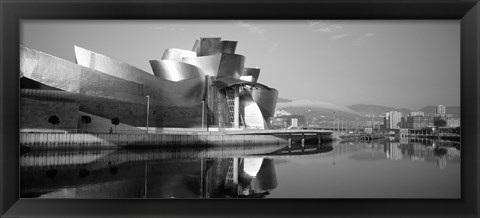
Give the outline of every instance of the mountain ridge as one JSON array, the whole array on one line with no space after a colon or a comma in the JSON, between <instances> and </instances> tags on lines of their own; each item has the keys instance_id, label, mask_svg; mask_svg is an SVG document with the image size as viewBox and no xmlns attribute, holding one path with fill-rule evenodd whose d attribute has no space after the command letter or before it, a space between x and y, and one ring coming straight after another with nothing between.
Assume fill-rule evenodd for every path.
<instances>
[{"instance_id":1,"label":"mountain ridge","mask_svg":"<svg viewBox=\"0 0 480 218\"><path fill-rule=\"evenodd\" d=\"M372 113L376 116L384 116L386 112L394 111L398 111L402 112L402 115L405 116L409 114L409 112L416 111L421 111L425 113L425 115L430 116L434 115L436 110L436 106L432 105L428 105L418 110L413 110L406 108L398 108L386 106L370 104L356 104L348 106L344 106L338 105L328 102L319 101L301 100L293 100L282 98L278 98L277 105L277 109L283 109L295 114L305 114L308 112L312 112L315 114L320 113L324 115L330 114L334 112L338 114L342 113L352 115L368 115ZM453 114L454 117L460 117L460 107L456 106L446 106L447 114Z\"/></svg>"}]
</instances>

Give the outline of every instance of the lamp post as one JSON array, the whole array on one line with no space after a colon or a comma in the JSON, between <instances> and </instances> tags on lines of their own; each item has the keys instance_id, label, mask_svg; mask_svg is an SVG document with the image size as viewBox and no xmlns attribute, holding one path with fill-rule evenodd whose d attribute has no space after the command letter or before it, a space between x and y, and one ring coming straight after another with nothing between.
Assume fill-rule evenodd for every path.
<instances>
[{"instance_id":1,"label":"lamp post","mask_svg":"<svg viewBox=\"0 0 480 218\"><path fill-rule=\"evenodd\" d=\"M204 114L205 116L204 109L205 109L204 105L205 101L204 100L200 101L202 102L202 131L204 128Z\"/></svg>"},{"instance_id":2,"label":"lamp post","mask_svg":"<svg viewBox=\"0 0 480 218\"><path fill-rule=\"evenodd\" d=\"M334 129L334 133L336 130L336 123L335 116L335 112L333 112L333 119Z\"/></svg>"},{"instance_id":3,"label":"lamp post","mask_svg":"<svg viewBox=\"0 0 480 218\"><path fill-rule=\"evenodd\" d=\"M146 128L146 132L148 135L149 129L149 107L150 97L149 95L145 96L147 97L147 113Z\"/></svg>"}]
</instances>

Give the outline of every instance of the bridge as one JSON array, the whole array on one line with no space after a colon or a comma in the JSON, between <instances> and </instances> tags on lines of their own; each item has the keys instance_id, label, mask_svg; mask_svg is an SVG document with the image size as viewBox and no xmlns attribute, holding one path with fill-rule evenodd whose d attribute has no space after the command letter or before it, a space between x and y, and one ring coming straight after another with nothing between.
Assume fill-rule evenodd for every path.
<instances>
[{"instance_id":1,"label":"bridge","mask_svg":"<svg viewBox=\"0 0 480 218\"><path fill-rule=\"evenodd\" d=\"M305 142L306 136L316 136L317 138L318 144L320 144L324 141L331 140L331 136L333 133L333 131L325 130L298 129L293 130L291 129L270 129L266 130L262 129L254 130L256 129L246 129L248 130L236 131L226 131L225 134L228 135L266 135L281 136L288 137L289 146L290 148L293 142L292 137L295 136L301 136L301 143L302 147L305 147Z\"/></svg>"}]
</instances>

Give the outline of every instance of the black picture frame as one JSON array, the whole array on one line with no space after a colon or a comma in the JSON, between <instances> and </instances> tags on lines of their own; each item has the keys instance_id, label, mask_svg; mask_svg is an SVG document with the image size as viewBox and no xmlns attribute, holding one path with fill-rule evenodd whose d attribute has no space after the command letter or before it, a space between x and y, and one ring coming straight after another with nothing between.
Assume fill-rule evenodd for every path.
<instances>
[{"instance_id":1,"label":"black picture frame","mask_svg":"<svg viewBox=\"0 0 480 218\"><path fill-rule=\"evenodd\" d=\"M295 217L369 216L382 217L388 216L407 217L479 217L479 212L479 129L479 109L480 14L480 5L478 0L420 0L416 1L394 0L345 0L329 1L261 0L257 1L243 0L224 1L218 0L171 0L155 1L145 0L139 1L79 0L42 0L38 1L22 0L1 0L0 7L1 20L0 99L0 216L7 217L37 216L42 217L87 217L91 216L130 217L158 216L163 217L184 217L188 216L209 217L215 216L226 217ZM440 19L454 19L461 20L461 145L461 199L419 199L415 200L385 199L214 199L191 200L169 199L122 200L42 199L19 199L19 163L18 159L19 105L19 27L21 19L244 19Z\"/></svg>"}]
</instances>

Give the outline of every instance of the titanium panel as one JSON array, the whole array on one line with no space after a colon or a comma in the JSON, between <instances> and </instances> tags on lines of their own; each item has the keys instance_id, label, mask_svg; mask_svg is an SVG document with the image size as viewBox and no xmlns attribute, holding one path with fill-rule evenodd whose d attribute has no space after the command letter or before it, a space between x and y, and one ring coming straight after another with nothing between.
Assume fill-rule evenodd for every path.
<instances>
[{"instance_id":1,"label":"titanium panel","mask_svg":"<svg viewBox=\"0 0 480 218\"><path fill-rule=\"evenodd\" d=\"M193 51L186 50L174 48L168 48L170 49L166 49L161 59L162 60L169 60L181 62L183 57L196 57L197 55L197 53Z\"/></svg>"},{"instance_id":2,"label":"titanium panel","mask_svg":"<svg viewBox=\"0 0 480 218\"><path fill-rule=\"evenodd\" d=\"M240 91L240 101L241 107L243 110L244 123L247 129L265 129L265 125L262 113L256 102L253 99L250 92L248 91Z\"/></svg>"},{"instance_id":3,"label":"titanium panel","mask_svg":"<svg viewBox=\"0 0 480 218\"><path fill-rule=\"evenodd\" d=\"M220 64L221 58L222 58L222 54L218 54L214 55L197 57L186 57L182 59L184 63L187 63L195 66L201 69L205 74L209 76L216 77L217 75Z\"/></svg>"},{"instance_id":4,"label":"titanium panel","mask_svg":"<svg viewBox=\"0 0 480 218\"><path fill-rule=\"evenodd\" d=\"M222 57L220 61L220 64L217 75L217 78L226 77L240 78L240 76L243 71L244 67L245 57L241 55L235 54L222 54Z\"/></svg>"},{"instance_id":5,"label":"titanium panel","mask_svg":"<svg viewBox=\"0 0 480 218\"><path fill-rule=\"evenodd\" d=\"M183 62L196 66L201 69L202 69L205 74L211 76L219 78L222 77L227 77L240 78L240 75L243 70L244 60L245 60L244 56L235 54L217 54L215 55L204 56L198 57L189 57L183 58Z\"/></svg>"},{"instance_id":6,"label":"titanium panel","mask_svg":"<svg viewBox=\"0 0 480 218\"><path fill-rule=\"evenodd\" d=\"M221 41L222 45L221 53L224 53L235 54L236 47L238 42L236 41L227 41L223 40L225 41Z\"/></svg>"},{"instance_id":7,"label":"titanium panel","mask_svg":"<svg viewBox=\"0 0 480 218\"><path fill-rule=\"evenodd\" d=\"M199 40L196 40L192 49L192 51L198 54L199 52L200 45Z\"/></svg>"},{"instance_id":8,"label":"titanium panel","mask_svg":"<svg viewBox=\"0 0 480 218\"><path fill-rule=\"evenodd\" d=\"M204 56L213 55L221 53L222 46L221 39L222 38L213 37L215 38L200 38L200 44L198 56Z\"/></svg>"},{"instance_id":9,"label":"titanium panel","mask_svg":"<svg viewBox=\"0 0 480 218\"><path fill-rule=\"evenodd\" d=\"M278 97L278 92L277 90L272 88L268 90L264 89L254 89L250 90L252 97L259 107L264 117L273 117L275 112L276 105Z\"/></svg>"},{"instance_id":10,"label":"titanium panel","mask_svg":"<svg viewBox=\"0 0 480 218\"><path fill-rule=\"evenodd\" d=\"M185 106L198 104L204 98L205 92L205 77L199 77L178 81L171 81L159 78L151 74L130 65L112 59L106 56L75 46L75 53L78 64L82 65L122 79L138 83L144 85L144 95L149 95L169 106Z\"/></svg>"},{"instance_id":11,"label":"titanium panel","mask_svg":"<svg viewBox=\"0 0 480 218\"><path fill-rule=\"evenodd\" d=\"M165 80L174 81L178 81L200 77L204 77L204 74L198 67L188 64L171 60L149 60L150 64L154 73L154 75Z\"/></svg>"},{"instance_id":12,"label":"titanium panel","mask_svg":"<svg viewBox=\"0 0 480 218\"><path fill-rule=\"evenodd\" d=\"M260 73L260 69L258 68L244 68L243 72L242 72L241 76L252 76L253 78L253 82L257 82L258 80L259 75Z\"/></svg>"},{"instance_id":13,"label":"titanium panel","mask_svg":"<svg viewBox=\"0 0 480 218\"><path fill-rule=\"evenodd\" d=\"M20 47L20 77L25 77L48 86L74 93L82 93L102 97L107 96L111 98L120 99L143 96L143 87L141 84L125 80L97 71L81 66L59 58L36 50L25 47Z\"/></svg>"}]
</instances>

